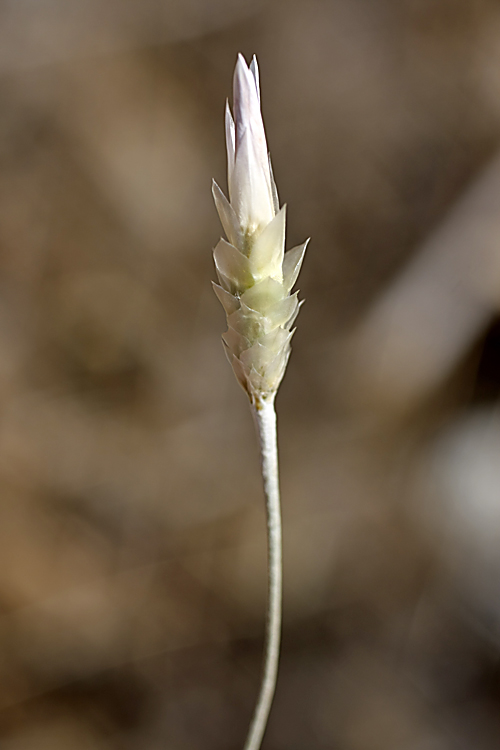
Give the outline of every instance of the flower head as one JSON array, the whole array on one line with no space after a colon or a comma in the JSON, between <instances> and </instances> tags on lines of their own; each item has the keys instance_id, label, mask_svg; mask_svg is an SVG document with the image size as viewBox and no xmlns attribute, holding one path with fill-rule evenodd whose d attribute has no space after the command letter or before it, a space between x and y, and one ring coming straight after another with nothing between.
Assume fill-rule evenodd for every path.
<instances>
[{"instance_id":1,"label":"flower head","mask_svg":"<svg viewBox=\"0 0 500 750\"><path fill-rule=\"evenodd\" d=\"M226 135L229 202L214 181L213 188L215 203L228 240L221 239L213 253L220 285L214 284L214 289L227 314L228 330L223 336L226 352L239 381L255 404L274 396L283 376L290 352L291 328L299 309L297 294L290 294L300 270L307 242L285 253L285 205L280 210L278 195L271 168L261 110L258 66L255 56L249 68L240 53L234 73L233 88L234 121L226 102Z\"/></svg>"}]
</instances>

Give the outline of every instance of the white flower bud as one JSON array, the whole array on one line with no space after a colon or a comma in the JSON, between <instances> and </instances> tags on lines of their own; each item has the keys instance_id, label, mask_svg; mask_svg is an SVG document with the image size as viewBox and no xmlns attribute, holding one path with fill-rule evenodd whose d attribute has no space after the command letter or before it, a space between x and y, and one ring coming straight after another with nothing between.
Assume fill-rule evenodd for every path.
<instances>
[{"instance_id":1,"label":"white flower bud","mask_svg":"<svg viewBox=\"0 0 500 750\"><path fill-rule=\"evenodd\" d=\"M289 295L300 270L307 242L285 253L285 227L286 207L279 208L278 196L269 158L261 112L258 68L255 56L249 68L240 54L234 72L233 88L234 120L226 103L226 137L228 168L229 202L214 181L213 186L214 199L228 241L221 239L214 250L214 257L219 283L213 287L227 315L228 331L222 336L228 358L239 381L255 405L274 396L283 376L290 352L291 328L300 307L296 294Z\"/></svg>"}]
</instances>

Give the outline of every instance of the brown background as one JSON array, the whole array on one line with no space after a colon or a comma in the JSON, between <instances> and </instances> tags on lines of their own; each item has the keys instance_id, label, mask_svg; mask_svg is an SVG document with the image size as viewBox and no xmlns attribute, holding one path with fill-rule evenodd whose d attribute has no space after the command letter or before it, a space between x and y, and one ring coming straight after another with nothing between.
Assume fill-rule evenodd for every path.
<instances>
[{"instance_id":1,"label":"brown background","mask_svg":"<svg viewBox=\"0 0 500 750\"><path fill-rule=\"evenodd\" d=\"M188 0L2 0L0 14L0 742L5 750L233 750L242 745L258 686L265 604L265 532L257 453L249 410L222 353L223 315L209 285L214 275L211 252L221 232L209 190L212 175L224 187L223 109L237 52L259 57L265 122L280 196L288 205L288 246L312 237L299 285L307 303L301 312L289 369L278 398L285 547L285 602L283 656L276 700L265 742L269 750L492 750L500 744L500 324L500 5L492 0Z\"/></svg>"}]
</instances>

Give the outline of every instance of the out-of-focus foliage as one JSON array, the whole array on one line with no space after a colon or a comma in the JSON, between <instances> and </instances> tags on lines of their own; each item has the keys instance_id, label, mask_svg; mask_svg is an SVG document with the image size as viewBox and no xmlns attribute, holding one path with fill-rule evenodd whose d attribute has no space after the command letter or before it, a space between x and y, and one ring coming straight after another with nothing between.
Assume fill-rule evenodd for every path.
<instances>
[{"instance_id":1,"label":"out-of-focus foliage","mask_svg":"<svg viewBox=\"0 0 500 750\"><path fill-rule=\"evenodd\" d=\"M209 286L214 274L210 251L221 233L209 190L212 176L225 186L223 111L237 52L259 55L265 122L281 199L289 204L288 247L313 234L300 286L306 303L279 400L285 554L284 650L277 695L266 740L267 748L363 750L491 750L499 746L500 644L500 415L500 7L492 0L317 0L258 3L226 0L20 1L0 3L0 745L7 750L231 750L241 745L255 699L261 658L265 591L265 532L255 439L247 404L225 361L219 339L223 316Z\"/></svg>"}]
</instances>

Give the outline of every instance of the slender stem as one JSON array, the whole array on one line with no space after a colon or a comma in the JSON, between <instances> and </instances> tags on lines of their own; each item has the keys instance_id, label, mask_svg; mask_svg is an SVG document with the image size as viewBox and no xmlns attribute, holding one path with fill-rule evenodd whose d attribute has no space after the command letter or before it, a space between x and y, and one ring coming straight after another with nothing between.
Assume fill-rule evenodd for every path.
<instances>
[{"instance_id":1,"label":"slender stem","mask_svg":"<svg viewBox=\"0 0 500 750\"><path fill-rule=\"evenodd\" d=\"M268 551L268 603L266 625L266 634L263 670L260 691L244 748L244 750L259 750L266 727L275 689L278 667L281 631L282 589L282 548L277 439L276 414L273 399L260 402L252 407L260 444L262 471L266 504Z\"/></svg>"}]
</instances>

